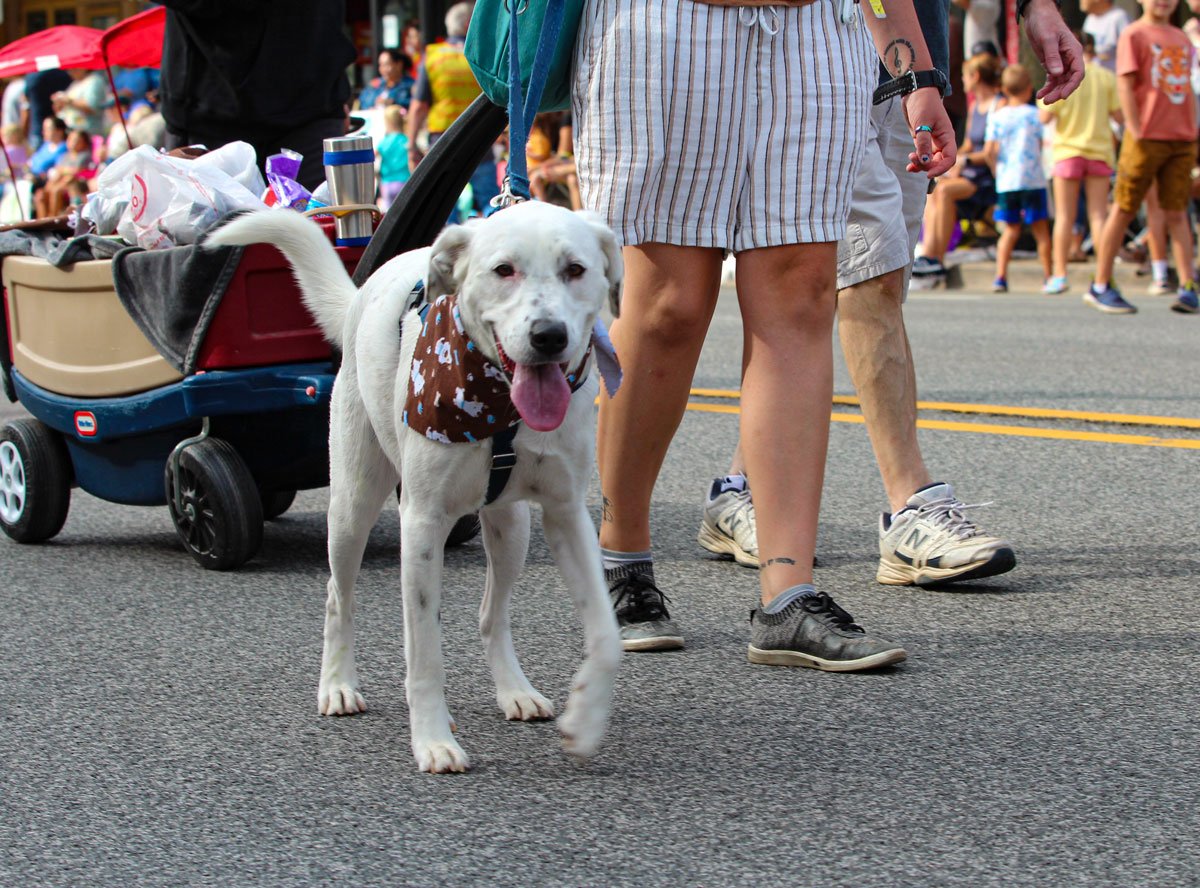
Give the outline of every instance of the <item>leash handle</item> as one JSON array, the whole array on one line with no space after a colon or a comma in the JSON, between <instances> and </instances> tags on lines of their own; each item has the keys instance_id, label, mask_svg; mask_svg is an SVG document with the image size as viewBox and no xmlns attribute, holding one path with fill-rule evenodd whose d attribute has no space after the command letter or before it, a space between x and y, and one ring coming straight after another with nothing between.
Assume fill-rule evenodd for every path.
<instances>
[{"instance_id":1,"label":"leash handle","mask_svg":"<svg viewBox=\"0 0 1200 888\"><path fill-rule=\"evenodd\" d=\"M526 156L526 146L533 119L537 113L555 48L559 39L565 8L565 0L547 0L537 49L531 71L528 95L523 97L519 44L518 15L528 10L530 0L511 0L510 11L509 78L508 111L510 135L509 142L509 159L504 190L492 203L500 208L519 201L531 199Z\"/></svg>"}]
</instances>

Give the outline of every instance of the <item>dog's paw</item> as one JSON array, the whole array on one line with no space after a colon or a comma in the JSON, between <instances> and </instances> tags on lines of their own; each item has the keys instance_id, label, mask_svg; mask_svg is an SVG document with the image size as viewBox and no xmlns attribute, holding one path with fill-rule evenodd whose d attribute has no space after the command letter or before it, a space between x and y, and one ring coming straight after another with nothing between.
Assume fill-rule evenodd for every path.
<instances>
[{"instance_id":1,"label":"dog's paw","mask_svg":"<svg viewBox=\"0 0 1200 888\"><path fill-rule=\"evenodd\" d=\"M470 769L470 763L466 754L456 741L451 738L447 740L421 741L414 739L412 745L413 752L419 771L430 773L463 773Z\"/></svg>"},{"instance_id":2,"label":"dog's paw","mask_svg":"<svg viewBox=\"0 0 1200 888\"><path fill-rule=\"evenodd\" d=\"M564 716L558 721L565 751L576 758L585 759L593 757L597 752L607 726L608 716L608 707L604 705L598 706L585 699L583 695L576 692L569 697Z\"/></svg>"},{"instance_id":3,"label":"dog's paw","mask_svg":"<svg viewBox=\"0 0 1200 888\"><path fill-rule=\"evenodd\" d=\"M497 692L497 701L506 718L510 721L514 720L527 721L550 720L555 717L554 705L539 693L531 688L527 691L519 691Z\"/></svg>"},{"instance_id":4,"label":"dog's paw","mask_svg":"<svg viewBox=\"0 0 1200 888\"><path fill-rule=\"evenodd\" d=\"M321 715L332 716L354 715L363 712L367 709L364 698L354 685L346 683L322 683L319 688L318 699L318 707Z\"/></svg>"}]
</instances>

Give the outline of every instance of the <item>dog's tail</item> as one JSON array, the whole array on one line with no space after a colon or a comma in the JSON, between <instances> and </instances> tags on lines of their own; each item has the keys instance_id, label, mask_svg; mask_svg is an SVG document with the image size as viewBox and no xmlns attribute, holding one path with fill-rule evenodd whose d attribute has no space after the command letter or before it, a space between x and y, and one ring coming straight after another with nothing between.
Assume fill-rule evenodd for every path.
<instances>
[{"instance_id":1,"label":"dog's tail","mask_svg":"<svg viewBox=\"0 0 1200 888\"><path fill-rule=\"evenodd\" d=\"M255 243L270 243L282 252L292 266L293 273L301 289L303 301L328 340L337 347L341 347L348 308L357 291L342 262L319 225L295 212L277 209L246 213L208 235L203 242L206 249L221 246L243 246Z\"/></svg>"}]
</instances>

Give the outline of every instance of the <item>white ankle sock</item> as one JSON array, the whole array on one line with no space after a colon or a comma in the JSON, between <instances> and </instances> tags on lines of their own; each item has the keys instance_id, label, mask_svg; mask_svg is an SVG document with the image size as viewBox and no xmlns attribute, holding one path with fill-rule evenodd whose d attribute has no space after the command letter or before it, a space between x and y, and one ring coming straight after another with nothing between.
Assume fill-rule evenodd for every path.
<instances>
[{"instance_id":1,"label":"white ankle sock","mask_svg":"<svg viewBox=\"0 0 1200 888\"><path fill-rule=\"evenodd\" d=\"M651 551L637 552L625 552L601 548L603 569L607 572L638 563L652 564L652 558Z\"/></svg>"},{"instance_id":2,"label":"white ankle sock","mask_svg":"<svg viewBox=\"0 0 1200 888\"><path fill-rule=\"evenodd\" d=\"M789 588L780 593L766 605L762 607L763 613L772 614L779 613L794 601L804 597L817 594L813 584L803 583Z\"/></svg>"},{"instance_id":3,"label":"white ankle sock","mask_svg":"<svg viewBox=\"0 0 1200 888\"><path fill-rule=\"evenodd\" d=\"M1168 260L1151 260L1152 276L1155 283L1164 284L1168 281Z\"/></svg>"}]
</instances>

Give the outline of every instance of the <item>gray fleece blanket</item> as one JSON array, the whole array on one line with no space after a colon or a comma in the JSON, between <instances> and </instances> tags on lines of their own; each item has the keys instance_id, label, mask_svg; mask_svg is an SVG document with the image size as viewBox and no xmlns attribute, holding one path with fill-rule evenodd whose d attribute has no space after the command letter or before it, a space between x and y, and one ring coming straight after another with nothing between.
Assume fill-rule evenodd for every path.
<instances>
[{"instance_id":1,"label":"gray fleece blanket","mask_svg":"<svg viewBox=\"0 0 1200 888\"><path fill-rule=\"evenodd\" d=\"M118 297L139 328L166 360L184 376L192 373L209 326L240 260L243 248L222 248L211 252L192 245L160 250L146 251L134 246L123 249L112 258L112 273Z\"/></svg>"}]
</instances>

